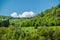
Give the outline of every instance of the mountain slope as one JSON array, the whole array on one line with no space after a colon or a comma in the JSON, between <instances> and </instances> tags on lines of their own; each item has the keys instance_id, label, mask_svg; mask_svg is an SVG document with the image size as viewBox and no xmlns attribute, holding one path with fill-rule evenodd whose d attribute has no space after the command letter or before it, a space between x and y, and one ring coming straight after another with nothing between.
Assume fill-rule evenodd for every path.
<instances>
[{"instance_id":1,"label":"mountain slope","mask_svg":"<svg viewBox=\"0 0 60 40\"><path fill-rule=\"evenodd\" d=\"M60 5L55 6L57 7L53 7L50 9L48 9L40 13L34 17L27 21L21 22L20 21L20 26L24 27L33 26L60 26Z\"/></svg>"}]
</instances>

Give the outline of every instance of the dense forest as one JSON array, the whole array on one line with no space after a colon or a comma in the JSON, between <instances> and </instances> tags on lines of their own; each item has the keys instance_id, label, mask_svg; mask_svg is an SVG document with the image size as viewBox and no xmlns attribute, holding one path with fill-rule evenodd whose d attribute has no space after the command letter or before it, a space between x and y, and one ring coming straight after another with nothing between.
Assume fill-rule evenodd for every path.
<instances>
[{"instance_id":1,"label":"dense forest","mask_svg":"<svg viewBox=\"0 0 60 40\"><path fill-rule=\"evenodd\" d=\"M15 18L8 16L0 16L0 40L60 40L60 5L56 5L56 6L49 9L45 9L47 10L41 12L35 16L30 18Z\"/></svg>"}]
</instances>

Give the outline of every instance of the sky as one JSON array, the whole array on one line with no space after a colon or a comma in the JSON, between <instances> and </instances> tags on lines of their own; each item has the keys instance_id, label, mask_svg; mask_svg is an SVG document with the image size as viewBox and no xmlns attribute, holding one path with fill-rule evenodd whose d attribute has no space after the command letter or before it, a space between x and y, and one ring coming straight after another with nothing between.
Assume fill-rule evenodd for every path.
<instances>
[{"instance_id":1,"label":"sky","mask_svg":"<svg viewBox=\"0 0 60 40\"><path fill-rule=\"evenodd\" d=\"M34 14L36 15L36 14L40 13L40 12L52 7L53 6L55 6L60 3L60 0L0 0L0 15L11 16L18 16L16 15L21 16L25 16L23 15L28 16L26 15L31 16L29 15L33 16L31 14L35 15Z\"/></svg>"}]
</instances>

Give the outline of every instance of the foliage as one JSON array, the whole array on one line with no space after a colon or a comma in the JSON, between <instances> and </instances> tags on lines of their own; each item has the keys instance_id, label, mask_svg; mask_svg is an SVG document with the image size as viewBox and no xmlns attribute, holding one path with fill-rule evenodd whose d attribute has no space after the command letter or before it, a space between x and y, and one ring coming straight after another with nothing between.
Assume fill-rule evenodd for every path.
<instances>
[{"instance_id":1,"label":"foliage","mask_svg":"<svg viewBox=\"0 0 60 40\"><path fill-rule=\"evenodd\" d=\"M29 20L26 20L23 22L18 23L21 24L21 27L25 27L32 26L36 27L37 25L37 27L40 26L60 26L60 8L58 4L56 7L52 7L51 9L47 9L44 11L35 16Z\"/></svg>"},{"instance_id":2,"label":"foliage","mask_svg":"<svg viewBox=\"0 0 60 40\"><path fill-rule=\"evenodd\" d=\"M43 26L42 28L42 26L37 28L37 29L32 28L34 27L26 27L28 28L24 27L19 27L21 28L17 27L13 27L11 26L9 27L0 27L0 40L60 40L60 26L55 26L49 27ZM31 31L31 29L32 29L32 30Z\"/></svg>"}]
</instances>

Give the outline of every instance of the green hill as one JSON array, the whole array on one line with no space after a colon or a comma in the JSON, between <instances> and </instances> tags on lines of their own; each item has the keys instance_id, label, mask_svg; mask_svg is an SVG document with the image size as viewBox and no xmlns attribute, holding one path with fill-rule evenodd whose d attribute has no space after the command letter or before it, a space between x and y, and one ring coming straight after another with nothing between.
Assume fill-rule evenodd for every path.
<instances>
[{"instance_id":1,"label":"green hill","mask_svg":"<svg viewBox=\"0 0 60 40\"><path fill-rule=\"evenodd\" d=\"M47 9L44 11L40 13L34 17L27 21L20 22L20 26L24 27L33 26L60 26L60 5L58 5L49 9Z\"/></svg>"}]
</instances>

